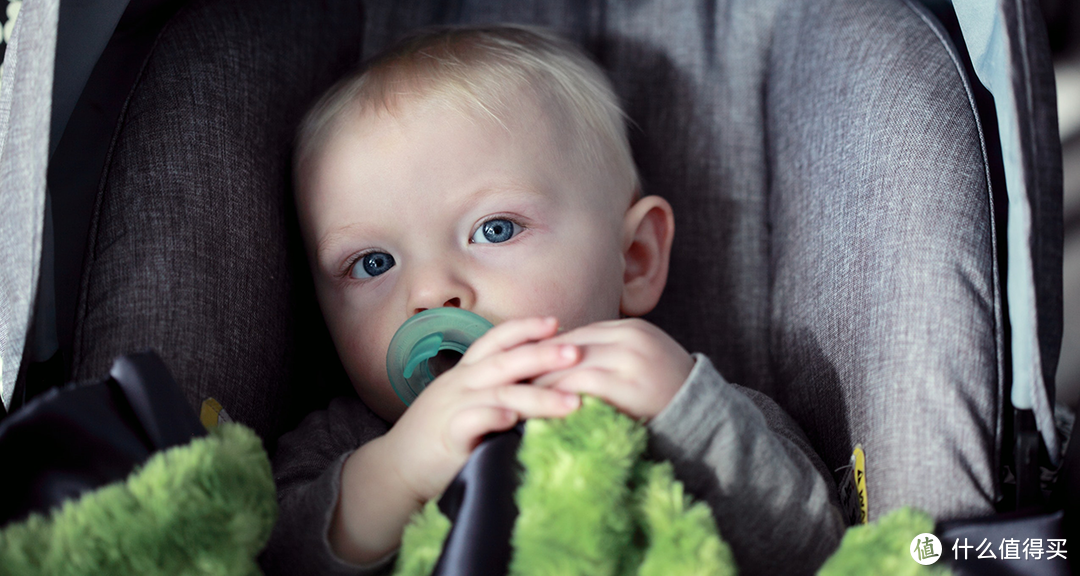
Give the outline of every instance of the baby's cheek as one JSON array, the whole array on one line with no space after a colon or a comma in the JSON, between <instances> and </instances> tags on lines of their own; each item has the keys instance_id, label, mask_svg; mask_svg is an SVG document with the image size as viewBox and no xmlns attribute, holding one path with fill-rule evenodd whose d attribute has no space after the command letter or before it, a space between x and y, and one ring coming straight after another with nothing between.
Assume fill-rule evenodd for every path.
<instances>
[{"instance_id":1,"label":"baby's cheek","mask_svg":"<svg viewBox=\"0 0 1080 576\"><path fill-rule=\"evenodd\" d=\"M606 290L605 286L596 274L578 273L566 275L558 281L543 283L537 293L537 297L544 301L543 310L560 318L562 329L571 329L601 320L617 318L618 302L612 303L610 290Z\"/></svg>"},{"instance_id":2,"label":"baby's cheek","mask_svg":"<svg viewBox=\"0 0 1080 576\"><path fill-rule=\"evenodd\" d=\"M394 422L405 408L394 392L388 380L385 364L385 354L386 346L379 343L378 338L362 333L356 333L347 342L348 354L342 354L342 361L353 387L365 404L381 417L390 422Z\"/></svg>"},{"instance_id":3,"label":"baby's cheek","mask_svg":"<svg viewBox=\"0 0 1080 576\"><path fill-rule=\"evenodd\" d=\"M591 261L591 266L579 268L576 277L566 283L567 290L574 293L572 298L581 304L580 314L584 324L606 320L617 319L622 291L621 272L615 270L608 258L598 256Z\"/></svg>"},{"instance_id":4,"label":"baby's cheek","mask_svg":"<svg viewBox=\"0 0 1080 576\"><path fill-rule=\"evenodd\" d=\"M335 341L341 361L350 377L355 383L358 379L369 380L378 355L373 344L373 339L368 331L354 325L350 325L344 330L339 331L338 336L343 340L339 343L336 336Z\"/></svg>"}]
</instances>

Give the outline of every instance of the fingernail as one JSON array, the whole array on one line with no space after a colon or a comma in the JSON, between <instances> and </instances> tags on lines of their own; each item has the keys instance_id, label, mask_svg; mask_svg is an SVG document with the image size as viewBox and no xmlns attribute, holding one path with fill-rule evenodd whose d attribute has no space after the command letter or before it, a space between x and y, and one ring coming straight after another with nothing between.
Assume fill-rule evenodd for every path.
<instances>
[{"instance_id":1,"label":"fingernail","mask_svg":"<svg viewBox=\"0 0 1080 576\"><path fill-rule=\"evenodd\" d=\"M573 409L577 409L580 405L580 398L578 394L572 393L565 393L563 396L563 402L566 407Z\"/></svg>"},{"instance_id":2,"label":"fingernail","mask_svg":"<svg viewBox=\"0 0 1080 576\"><path fill-rule=\"evenodd\" d=\"M560 347L560 356L566 359L575 359L577 356L577 347L572 345L564 345Z\"/></svg>"},{"instance_id":3,"label":"fingernail","mask_svg":"<svg viewBox=\"0 0 1080 576\"><path fill-rule=\"evenodd\" d=\"M544 318L544 323L550 326L554 326L557 322L557 318L549 316Z\"/></svg>"}]
</instances>

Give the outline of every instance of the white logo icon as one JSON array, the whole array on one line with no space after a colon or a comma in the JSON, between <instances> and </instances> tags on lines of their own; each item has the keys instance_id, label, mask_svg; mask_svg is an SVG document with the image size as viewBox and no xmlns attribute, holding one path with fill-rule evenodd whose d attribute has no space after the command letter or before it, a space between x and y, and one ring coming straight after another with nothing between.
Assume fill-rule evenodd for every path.
<instances>
[{"instance_id":1,"label":"white logo icon","mask_svg":"<svg viewBox=\"0 0 1080 576\"><path fill-rule=\"evenodd\" d=\"M909 550L912 557L915 561L922 565L929 565L939 561L943 551L940 540L934 535L930 533L921 533L912 540Z\"/></svg>"}]
</instances>

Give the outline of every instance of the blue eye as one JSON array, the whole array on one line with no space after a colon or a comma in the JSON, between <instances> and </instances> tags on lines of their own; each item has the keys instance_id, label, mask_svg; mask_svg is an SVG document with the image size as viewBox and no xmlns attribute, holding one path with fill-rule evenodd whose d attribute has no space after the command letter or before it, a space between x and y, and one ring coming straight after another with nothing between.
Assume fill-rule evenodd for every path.
<instances>
[{"instance_id":1,"label":"blue eye","mask_svg":"<svg viewBox=\"0 0 1080 576\"><path fill-rule=\"evenodd\" d=\"M521 226L510 220L503 218L497 218L484 222L470 240L475 243L498 243L505 242L521 231Z\"/></svg>"},{"instance_id":2,"label":"blue eye","mask_svg":"<svg viewBox=\"0 0 1080 576\"><path fill-rule=\"evenodd\" d=\"M360 279L369 278L381 275L391 269L395 264L394 258L389 254L382 252L372 252L362 256L354 262L350 271L350 277Z\"/></svg>"}]
</instances>

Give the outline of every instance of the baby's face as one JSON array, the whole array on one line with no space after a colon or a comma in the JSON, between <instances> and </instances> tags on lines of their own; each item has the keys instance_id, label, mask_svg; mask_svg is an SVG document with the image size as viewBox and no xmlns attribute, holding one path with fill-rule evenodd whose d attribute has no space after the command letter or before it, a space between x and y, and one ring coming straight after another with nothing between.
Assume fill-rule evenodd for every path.
<instances>
[{"instance_id":1,"label":"baby's face","mask_svg":"<svg viewBox=\"0 0 1080 576\"><path fill-rule=\"evenodd\" d=\"M538 107L522 104L499 123L423 103L406 103L396 115L373 113L351 119L329 140L303 176L298 202L302 228L312 258L318 299L340 357L360 397L381 417L394 422L406 408L391 389L384 364L388 345L397 328L411 316L426 309L451 305L472 311L496 324L509 319L531 316L556 316L565 329L619 316L623 283L624 215L630 203L630 191L620 191L602 169L586 174L563 156L568 147Z\"/></svg>"}]
</instances>

